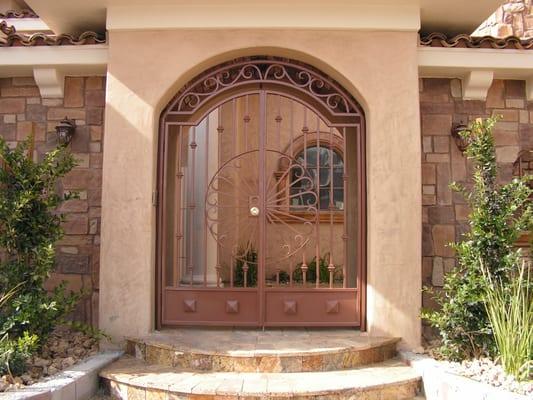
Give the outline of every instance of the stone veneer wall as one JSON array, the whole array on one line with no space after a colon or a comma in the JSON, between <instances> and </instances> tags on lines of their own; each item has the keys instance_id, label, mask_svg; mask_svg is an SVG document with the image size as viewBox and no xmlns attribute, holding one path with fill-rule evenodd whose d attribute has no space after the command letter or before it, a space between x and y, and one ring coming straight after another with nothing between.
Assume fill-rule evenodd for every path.
<instances>
[{"instance_id":1,"label":"stone veneer wall","mask_svg":"<svg viewBox=\"0 0 533 400\"><path fill-rule=\"evenodd\" d=\"M510 36L516 36L522 38L533 38L533 0L508 0L493 13L473 34L473 36L486 36L486 35L503 38Z\"/></svg>"},{"instance_id":2,"label":"stone veneer wall","mask_svg":"<svg viewBox=\"0 0 533 400\"><path fill-rule=\"evenodd\" d=\"M98 319L98 303L101 195L103 125L105 98L105 77L65 77L65 99L42 99L33 78L0 78L0 135L12 146L24 139L33 131L35 140L34 157L39 157L56 145L55 127L65 116L76 120L77 128L70 147L79 165L62 180L59 191L78 191L80 198L66 202L61 208L67 215L67 220L64 225L65 237L58 245L56 271L47 283L50 288L65 280L73 290L85 289L89 294L80 304L73 318L97 325Z\"/></svg>"},{"instance_id":3,"label":"stone veneer wall","mask_svg":"<svg viewBox=\"0 0 533 400\"><path fill-rule=\"evenodd\" d=\"M526 102L524 81L504 80L495 80L490 88L486 101L462 101L461 96L461 80L441 79L421 79L420 84L420 98L422 137L423 247L422 279L423 285L435 287L437 291L443 286L443 275L455 266L454 252L446 244L459 239L468 228L467 219L469 211L461 196L451 191L447 185L453 180L467 185L472 165L460 152L451 136L451 127L454 122L468 122L478 117L487 117L494 114L503 114L503 120L497 124L494 132L501 181L507 181L512 178L514 162L520 150L533 149L533 102ZM428 293L423 293L423 307L434 308L435 304ZM432 331L426 326L423 330L423 335L427 338L431 337Z\"/></svg>"}]
</instances>

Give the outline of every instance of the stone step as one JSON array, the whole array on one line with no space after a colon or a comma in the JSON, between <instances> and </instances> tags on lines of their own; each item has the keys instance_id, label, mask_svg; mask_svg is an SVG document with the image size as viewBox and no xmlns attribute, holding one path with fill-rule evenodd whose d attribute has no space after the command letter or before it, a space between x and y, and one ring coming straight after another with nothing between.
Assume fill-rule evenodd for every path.
<instances>
[{"instance_id":1,"label":"stone step","mask_svg":"<svg viewBox=\"0 0 533 400\"><path fill-rule=\"evenodd\" d=\"M172 367L217 372L297 372L341 370L388 360L396 355L397 338L371 337L351 329L315 330L271 330L267 331L247 330L180 329L176 330L155 332L143 338L128 338L127 343L127 353L151 364L157 364Z\"/></svg>"},{"instance_id":2,"label":"stone step","mask_svg":"<svg viewBox=\"0 0 533 400\"><path fill-rule=\"evenodd\" d=\"M339 371L285 373L227 372L202 372L176 369L159 365L152 365L129 356L125 356L101 372L104 385L113 398L124 400L143 399L162 399L183 400L187 399L220 400L290 399L321 400L331 399L338 400L350 399L355 400L395 400L414 399L419 392L421 379L414 369L395 359L359 368Z\"/></svg>"}]
</instances>

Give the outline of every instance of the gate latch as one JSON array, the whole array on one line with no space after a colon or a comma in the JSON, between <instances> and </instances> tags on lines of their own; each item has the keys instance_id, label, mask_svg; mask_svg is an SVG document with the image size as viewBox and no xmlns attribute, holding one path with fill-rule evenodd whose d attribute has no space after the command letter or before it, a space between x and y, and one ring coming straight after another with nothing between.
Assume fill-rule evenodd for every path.
<instances>
[{"instance_id":1,"label":"gate latch","mask_svg":"<svg viewBox=\"0 0 533 400\"><path fill-rule=\"evenodd\" d=\"M260 214L260 210L258 206L259 198L258 196L249 196L249 212L251 216L256 217Z\"/></svg>"}]
</instances>

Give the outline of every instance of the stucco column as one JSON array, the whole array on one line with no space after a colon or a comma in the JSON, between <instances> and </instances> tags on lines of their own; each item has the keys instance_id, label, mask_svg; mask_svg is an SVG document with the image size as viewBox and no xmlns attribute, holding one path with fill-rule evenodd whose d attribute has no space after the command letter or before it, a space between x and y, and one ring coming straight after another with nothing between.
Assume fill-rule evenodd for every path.
<instances>
[{"instance_id":1,"label":"stucco column","mask_svg":"<svg viewBox=\"0 0 533 400\"><path fill-rule=\"evenodd\" d=\"M155 213L152 201L155 177L156 141L154 135L154 109L135 93L135 89L114 74L115 68L124 68L124 64L117 67L111 62L108 69L105 117L105 128L103 168L100 282L99 317L99 327L119 342L127 335L144 335L154 328L154 281Z\"/></svg>"}]
</instances>

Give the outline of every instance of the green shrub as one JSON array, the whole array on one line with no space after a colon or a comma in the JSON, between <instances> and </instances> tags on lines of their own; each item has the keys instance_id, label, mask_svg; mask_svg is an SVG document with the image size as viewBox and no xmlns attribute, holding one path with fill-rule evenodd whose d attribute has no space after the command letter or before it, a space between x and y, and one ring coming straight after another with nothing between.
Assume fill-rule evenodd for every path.
<instances>
[{"instance_id":1,"label":"green shrub","mask_svg":"<svg viewBox=\"0 0 533 400\"><path fill-rule=\"evenodd\" d=\"M523 261L521 266L516 274L510 278L508 284L504 285L501 279L493 278L488 270L482 265L483 278L485 279L485 291L484 296L486 309L493 333L501 363L505 371L520 380L530 379L533 372L533 291L530 284L530 270Z\"/></svg>"},{"instance_id":2,"label":"green shrub","mask_svg":"<svg viewBox=\"0 0 533 400\"><path fill-rule=\"evenodd\" d=\"M464 236L462 241L452 245L456 252L458 265L453 271L446 275L442 292L434 297L440 310L424 310L421 315L434 327L438 328L442 341L440 352L445 357L456 360L484 355L495 355L496 348L484 302L485 286L481 265L484 265L489 276L505 285L518 264L519 252L514 246L522 231L531 226L532 208L529 199L532 192L526 182L531 178L516 179L505 185L497 185L497 167L492 129L499 118L473 121L467 130L460 134L469 143L465 154L474 162L473 187L469 190L455 183L450 186L463 195L471 210L469 217L470 230Z\"/></svg>"},{"instance_id":3,"label":"green shrub","mask_svg":"<svg viewBox=\"0 0 533 400\"><path fill-rule=\"evenodd\" d=\"M9 338L7 334L0 338L0 375L8 374L15 375L21 375L26 369L26 360L37 350L38 342L38 337L35 335L31 335L26 331L22 336L15 340Z\"/></svg>"},{"instance_id":4,"label":"green shrub","mask_svg":"<svg viewBox=\"0 0 533 400\"><path fill-rule=\"evenodd\" d=\"M54 245L63 235L61 224L63 216L56 211L60 203L74 196L70 195L61 196L56 193L58 180L70 171L75 165L74 159L63 145L47 153L41 161L37 162L27 155L30 148L31 138L20 144L14 149L10 149L4 140L0 137L0 251L3 255L0 259L0 296L5 300L0 303L0 336L2 340L2 348L3 360L12 360L16 364L36 346L38 340L42 342L51 331L66 315L72 311L80 295L67 293L63 284L50 293L45 290L44 283L54 269L55 257Z\"/></svg>"}]
</instances>

